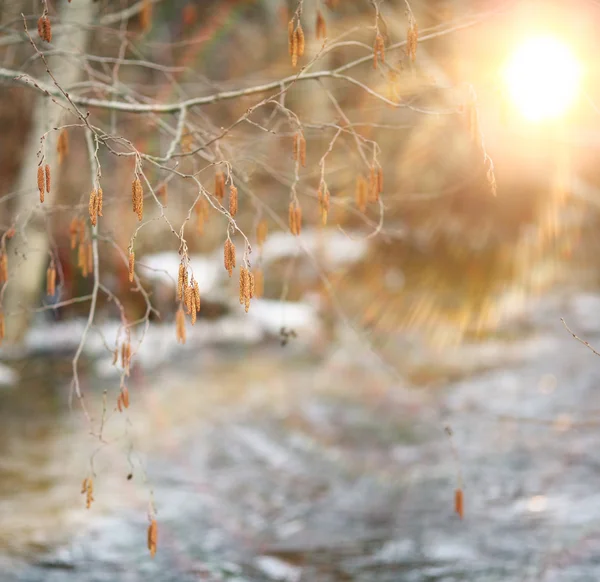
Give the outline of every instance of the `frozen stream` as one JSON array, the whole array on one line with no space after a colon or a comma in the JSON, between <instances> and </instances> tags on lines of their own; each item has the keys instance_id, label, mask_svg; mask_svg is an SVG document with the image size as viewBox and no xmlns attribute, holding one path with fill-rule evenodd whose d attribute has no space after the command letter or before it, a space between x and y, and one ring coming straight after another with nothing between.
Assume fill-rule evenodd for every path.
<instances>
[{"instance_id":1,"label":"frozen stream","mask_svg":"<svg viewBox=\"0 0 600 582\"><path fill-rule=\"evenodd\" d=\"M205 350L194 360L175 361L132 382L130 414L110 417L106 434L119 440L95 454L96 500L88 512L78 488L99 443L89 436L79 414L68 414L62 392L68 373L68 363L29 362L18 386L0 393L0 581L11 582L247 580L332 581L599 581L600 572L600 359L570 336L560 322L561 315L575 331L600 347L600 297L579 294L537 302L498 337L425 358L399 357L397 368L408 377L417 366L429 369L430 385L415 387L363 365L360 354L311 355L276 345ZM159 549L153 561L146 550L147 507L151 488L158 513ZM455 516L452 499L460 471L465 485L465 520ZM114 382L88 387L98 395L93 407L101 406L102 388L114 389Z\"/></svg>"}]
</instances>

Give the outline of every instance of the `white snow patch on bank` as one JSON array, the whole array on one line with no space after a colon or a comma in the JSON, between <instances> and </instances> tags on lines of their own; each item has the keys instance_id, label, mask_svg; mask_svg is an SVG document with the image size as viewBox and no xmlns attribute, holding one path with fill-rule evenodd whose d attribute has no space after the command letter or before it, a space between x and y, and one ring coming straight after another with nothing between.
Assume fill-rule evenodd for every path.
<instances>
[{"instance_id":1,"label":"white snow patch on bank","mask_svg":"<svg viewBox=\"0 0 600 582\"><path fill-rule=\"evenodd\" d=\"M327 230L321 231L308 229L302 231L301 236L294 236L289 233L280 231L270 234L264 243L263 252L263 260L267 263L276 261L285 258L301 256L307 251L315 256L319 262L328 267L335 267L359 261L365 256L368 248L368 242L363 239L354 239L337 230Z\"/></svg>"}]
</instances>

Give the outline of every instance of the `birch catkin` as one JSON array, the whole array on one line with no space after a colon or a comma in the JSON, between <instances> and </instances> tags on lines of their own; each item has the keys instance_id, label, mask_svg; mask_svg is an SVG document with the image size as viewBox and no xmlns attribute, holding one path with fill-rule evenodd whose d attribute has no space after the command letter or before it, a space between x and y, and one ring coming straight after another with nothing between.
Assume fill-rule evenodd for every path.
<instances>
[{"instance_id":1,"label":"birch catkin","mask_svg":"<svg viewBox=\"0 0 600 582\"><path fill-rule=\"evenodd\" d=\"M54 262L52 260L47 270L47 296L52 297L55 295L56 289L56 270Z\"/></svg>"},{"instance_id":2,"label":"birch catkin","mask_svg":"<svg viewBox=\"0 0 600 582\"><path fill-rule=\"evenodd\" d=\"M65 158L68 154L69 148L69 143L67 130L63 128L60 132L57 141L57 148L58 160L59 164L62 164Z\"/></svg>"},{"instance_id":3,"label":"birch catkin","mask_svg":"<svg viewBox=\"0 0 600 582\"><path fill-rule=\"evenodd\" d=\"M39 191L40 203L44 203L45 187L45 179L44 170L42 166L38 166L37 173L37 185Z\"/></svg>"},{"instance_id":4,"label":"birch catkin","mask_svg":"<svg viewBox=\"0 0 600 582\"><path fill-rule=\"evenodd\" d=\"M47 163L44 168L45 178L45 188L47 193L49 194L51 189L51 172L50 167Z\"/></svg>"},{"instance_id":5,"label":"birch catkin","mask_svg":"<svg viewBox=\"0 0 600 582\"><path fill-rule=\"evenodd\" d=\"M42 15L38 20L37 26L38 28L38 33L41 39L48 43L51 42L52 38L51 22L47 15Z\"/></svg>"},{"instance_id":6,"label":"birch catkin","mask_svg":"<svg viewBox=\"0 0 600 582\"><path fill-rule=\"evenodd\" d=\"M236 251L234 243L228 238L225 242L224 247L224 263L225 267L228 272L230 277L232 276L232 272L236 265Z\"/></svg>"},{"instance_id":7,"label":"birch catkin","mask_svg":"<svg viewBox=\"0 0 600 582\"><path fill-rule=\"evenodd\" d=\"M238 206L238 191L235 186L231 186L230 190L229 207L229 214L233 217L237 214Z\"/></svg>"},{"instance_id":8,"label":"birch catkin","mask_svg":"<svg viewBox=\"0 0 600 582\"><path fill-rule=\"evenodd\" d=\"M326 26L326 22L321 11L322 10L317 10L316 23L315 29L316 31L316 39L326 38L327 34Z\"/></svg>"},{"instance_id":9,"label":"birch catkin","mask_svg":"<svg viewBox=\"0 0 600 582\"><path fill-rule=\"evenodd\" d=\"M136 214L138 218L138 221L141 221L143 216L143 190L140 179L136 177L132 184L132 204L133 210Z\"/></svg>"},{"instance_id":10,"label":"birch catkin","mask_svg":"<svg viewBox=\"0 0 600 582\"><path fill-rule=\"evenodd\" d=\"M89 213L91 224L96 227L97 221L97 193L96 189L93 189L90 194L88 206Z\"/></svg>"},{"instance_id":11,"label":"birch catkin","mask_svg":"<svg viewBox=\"0 0 600 582\"><path fill-rule=\"evenodd\" d=\"M457 488L455 491L455 511L459 516L462 520L464 516L464 503L463 492L461 488Z\"/></svg>"},{"instance_id":12,"label":"birch catkin","mask_svg":"<svg viewBox=\"0 0 600 582\"><path fill-rule=\"evenodd\" d=\"M289 227L292 234L297 235L301 234L302 218L302 212L300 207L296 200L290 202L289 209Z\"/></svg>"},{"instance_id":13,"label":"birch catkin","mask_svg":"<svg viewBox=\"0 0 600 582\"><path fill-rule=\"evenodd\" d=\"M185 320L185 316L181 302L176 315L176 328L177 342L185 345L186 339Z\"/></svg>"},{"instance_id":14,"label":"birch catkin","mask_svg":"<svg viewBox=\"0 0 600 582\"><path fill-rule=\"evenodd\" d=\"M128 268L129 276L129 281L133 283L134 277L134 276L135 254L133 250L131 250L129 254L129 270Z\"/></svg>"},{"instance_id":15,"label":"birch catkin","mask_svg":"<svg viewBox=\"0 0 600 582\"><path fill-rule=\"evenodd\" d=\"M147 536L148 538L147 542L149 551L150 551L151 557L155 556L157 549L157 524L156 520L152 519L150 524L148 528L148 532Z\"/></svg>"}]
</instances>

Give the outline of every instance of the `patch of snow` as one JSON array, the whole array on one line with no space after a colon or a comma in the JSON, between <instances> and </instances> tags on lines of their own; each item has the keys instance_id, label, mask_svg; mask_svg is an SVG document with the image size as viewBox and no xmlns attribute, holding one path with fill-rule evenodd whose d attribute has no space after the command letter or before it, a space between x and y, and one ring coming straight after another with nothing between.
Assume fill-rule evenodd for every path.
<instances>
[{"instance_id":1,"label":"patch of snow","mask_svg":"<svg viewBox=\"0 0 600 582\"><path fill-rule=\"evenodd\" d=\"M307 229L302 231L301 236L295 236L290 233L280 231L270 234L263 246L263 259L266 264L283 258L300 256L304 254L306 250L317 257L320 262L331 268L359 261L365 256L368 248L368 242L363 239L354 239L337 230L319 230Z\"/></svg>"},{"instance_id":2,"label":"patch of snow","mask_svg":"<svg viewBox=\"0 0 600 582\"><path fill-rule=\"evenodd\" d=\"M19 376L17 372L11 368L5 365L0 363L0 387L7 387L14 386L18 382Z\"/></svg>"},{"instance_id":3,"label":"patch of snow","mask_svg":"<svg viewBox=\"0 0 600 582\"><path fill-rule=\"evenodd\" d=\"M321 326L319 317L315 308L305 303L263 299L253 300L247 317L258 324L264 331L273 335L278 335L282 327L296 331L310 331L314 332L319 330Z\"/></svg>"},{"instance_id":4,"label":"patch of snow","mask_svg":"<svg viewBox=\"0 0 600 582\"><path fill-rule=\"evenodd\" d=\"M254 561L256 567L271 580L276 580L286 582L296 582L300 580L302 570L299 567L293 566L279 559L269 556L259 556Z\"/></svg>"},{"instance_id":5,"label":"patch of snow","mask_svg":"<svg viewBox=\"0 0 600 582\"><path fill-rule=\"evenodd\" d=\"M82 318L65 321L37 323L30 327L25 339L25 346L27 351L38 353L53 353L61 351L69 351L75 349L78 345L86 324L86 320Z\"/></svg>"}]
</instances>

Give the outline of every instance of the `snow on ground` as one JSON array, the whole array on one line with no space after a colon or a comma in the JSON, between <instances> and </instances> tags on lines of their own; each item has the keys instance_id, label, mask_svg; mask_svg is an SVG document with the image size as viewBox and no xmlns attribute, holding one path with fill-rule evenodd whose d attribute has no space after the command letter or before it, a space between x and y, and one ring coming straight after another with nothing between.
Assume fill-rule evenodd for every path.
<instances>
[{"instance_id":1,"label":"snow on ground","mask_svg":"<svg viewBox=\"0 0 600 582\"><path fill-rule=\"evenodd\" d=\"M263 245L263 259L265 263L273 262L284 258L300 256L307 252L318 257L319 262L329 268L340 266L358 261L365 257L368 247L368 242L364 239L354 239L340 231L334 230L320 230L306 229L297 237L282 231L271 233Z\"/></svg>"},{"instance_id":2,"label":"snow on ground","mask_svg":"<svg viewBox=\"0 0 600 582\"><path fill-rule=\"evenodd\" d=\"M18 382L19 376L17 372L11 368L5 365L0 363L0 388L4 388L8 387L13 386Z\"/></svg>"},{"instance_id":3,"label":"snow on ground","mask_svg":"<svg viewBox=\"0 0 600 582\"><path fill-rule=\"evenodd\" d=\"M131 339L134 362L146 369L156 368L178 354L210 345L255 345L270 337L278 337L282 328L296 331L299 338L293 342L304 347L309 346L320 336L322 329L316 307L303 303L284 302L276 300L254 299L251 305L249 313L245 313L243 307L238 305L231 314L215 320L199 319L194 327L186 323L186 345L177 344L174 322L151 323L144 334L144 326L139 326L132 331ZM75 352L81 340L86 324L85 318L51 323L40 319L34 322L25 339L25 348L16 355L6 350L0 350L0 357L8 358L12 355L19 357L35 354L51 354L59 352ZM101 378L118 374L118 369L112 363L112 354L108 350L114 349L118 338L120 344L125 337L118 321L106 321L90 329L85 344L83 354L87 357L96 359L96 371ZM0 365L0 385L14 383L17 379L16 374L9 368Z\"/></svg>"}]
</instances>

